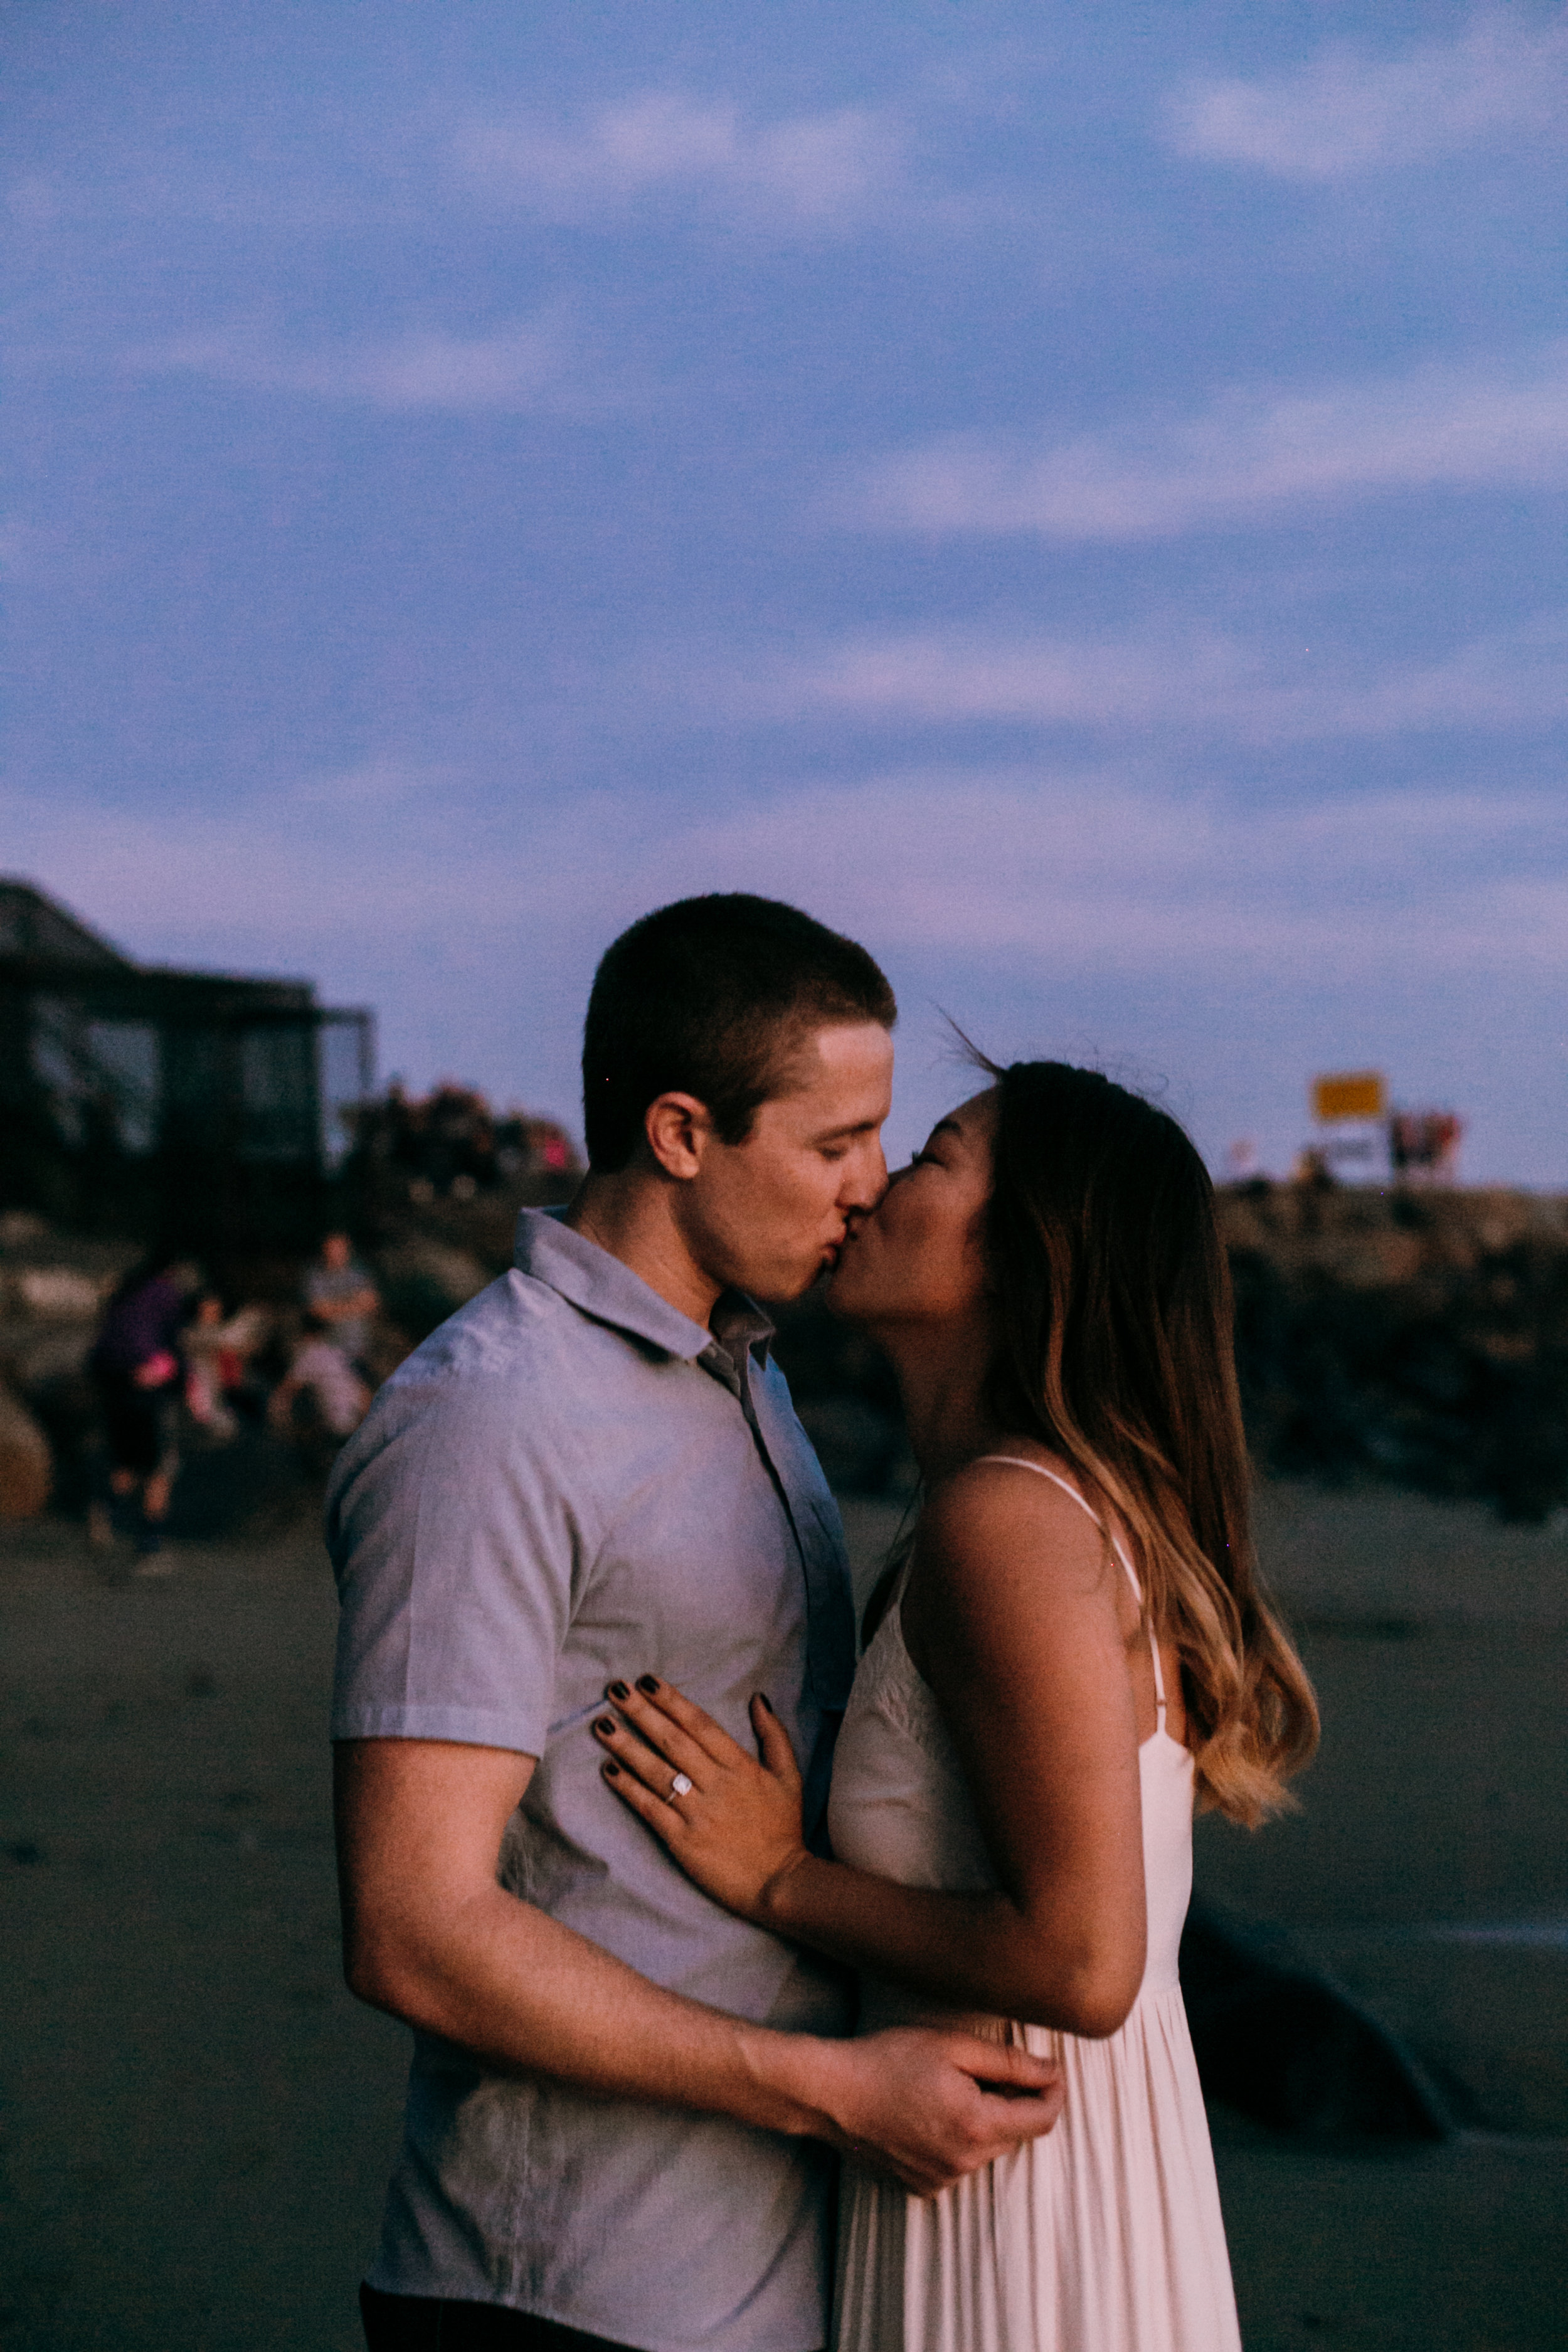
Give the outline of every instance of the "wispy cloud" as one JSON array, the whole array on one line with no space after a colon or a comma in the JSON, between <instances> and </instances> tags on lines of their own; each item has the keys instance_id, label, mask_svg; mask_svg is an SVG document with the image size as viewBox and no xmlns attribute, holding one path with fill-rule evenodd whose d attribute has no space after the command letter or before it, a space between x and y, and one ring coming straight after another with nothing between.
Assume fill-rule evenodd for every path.
<instances>
[{"instance_id":1,"label":"wispy cloud","mask_svg":"<svg viewBox=\"0 0 1568 2352\"><path fill-rule=\"evenodd\" d=\"M295 966L318 952L336 902L345 939L363 950L379 930L389 936L459 925L481 861L454 850L448 814L464 781L456 769L385 757L342 770L284 778L266 793L214 796L201 808L93 806L91 824L58 796L0 791L7 864L100 919L110 935L131 943L139 936L162 943L142 952L180 953L225 964L247 957L266 967ZM324 882L328 867L336 867L336 888Z\"/></svg>"},{"instance_id":2,"label":"wispy cloud","mask_svg":"<svg viewBox=\"0 0 1568 2352\"><path fill-rule=\"evenodd\" d=\"M699 100L677 91L651 91L595 111L569 129L535 121L471 128L458 142L458 169L472 186L558 219L590 219L658 197L700 202L762 226L829 229L858 215L898 178L900 139L889 115L857 107L765 122L749 121L729 101Z\"/></svg>"},{"instance_id":3,"label":"wispy cloud","mask_svg":"<svg viewBox=\"0 0 1568 2352\"><path fill-rule=\"evenodd\" d=\"M1481 15L1461 37L1381 58L1350 44L1335 44L1296 70L1260 79L1194 79L1173 97L1170 110L1171 134L1180 152L1208 160L1254 166L1281 176L1331 182L1378 168L1424 162L1482 142L1561 130L1568 112L1568 25L1532 23L1521 11Z\"/></svg>"},{"instance_id":4,"label":"wispy cloud","mask_svg":"<svg viewBox=\"0 0 1568 2352\"><path fill-rule=\"evenodd\" d=\"M1024 979L1069 971L1186 976L1244 970L1278 981L1398 971L1568 973L1568 821L1558 795L1481 787L1358 793L1284 808L1234 792L1178 786L1146 761L1089 768L918 769L801 788L703 822L651 797L581 795L531 808L525 843L450 822L457 783L446 771L386 828L344 832L352 856L334 856L332 812L345 780L304 789L322 813L316 825L283 824L275 800L185 813L97 811L89 826L54 802L0 795L11 859L132 944L221 961L247 954L268 965L380 968L390 941L438 963L475 959L491 984L512 975L521 939L531 961L590 970L605 940L646 908L697 889L749 887L795 900L889 952L1003 959ZM353 820L362 780L349 778L344 821Z\"/></svg>"},{"instance_id":5,"label":"wispy cloud","mask_svg":"<svg viewBox=\"0 0 1568 2352\"><path fill-rule=\"evenodd\" d=\"M556 310L541 319L514 322L485 335L465 338L435 330L376 341L344 341L306 349L289 348L268 330L245 322L128 351L121 363L134 372L191 373L234 384L331 400L367 403L388 410L513 411L601 404L606 395L595 390L566 313Z\"/></svg>"},{"instance_id":6,"label":"wispy cloud","mask_svg":"<svg viewBox=\"0 0 1568 2352\"><path fill-rule=\"evenodd\" d=\"M801 896L826 919L905 949L1017 958L1026 970L1191 974L1240 966L1275 977L1321 975L1325 956L1338 972L1568 970L1568 888L1562 811L1542 794L1468 792L1350 795L1304 810L1271 808L1229 793L1177 790L1144 772L1110 769L1089 774L929 772L870 780L852 793L806 791L771 811L743 814L701 841L702 887L767 887ZM666 855L659 878L673 881L679 859Z\"/></svg>"},{"instance_id":7,"label":"wispy cloud","mask_svg":"<svg viewBox=\"0 0 1568 2352\"><path fill-rule=\"evenodd\" d=\"M1060 440L1042 448L973 436L951 436L883 459L864 477L851 505L853 519L885 528L935 533L1027 533L1074 541L1137 540L1251 521L1282 509L1405 491L1568 485L1568 340L1558 340L1502 362L1430 362L1402 376L1342 383L1314 392L1229 390L1194 417Z\"/></svg>"},{"instance_id":8,"label":"wispy cloud","mask_svg":"<svg viewBox=\"0 0 1568 2352\"><path fill-rule=\"evenodd\" d=\"M856 639L738 686L723 707L745 714L795 718L824 709L843 712L868 724L952 726L990 721L1091 730L1114 735L1176 728L1221 734L1258 745L1336 738L1373 738L1436 730L1524 731L1568 715L1568 614L1547 613L1522 630L1475 641L1433 661L1368 673L1305 646L1268 649L1212 631L1175 630L1114 640L1015 638L973 629L934 630Z\"/></svg>"}]
</instances>

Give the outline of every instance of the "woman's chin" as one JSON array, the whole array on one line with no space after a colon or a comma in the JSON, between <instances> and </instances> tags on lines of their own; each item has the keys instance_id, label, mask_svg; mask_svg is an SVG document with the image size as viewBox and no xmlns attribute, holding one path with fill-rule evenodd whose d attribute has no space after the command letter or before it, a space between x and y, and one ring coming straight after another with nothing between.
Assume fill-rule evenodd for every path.
<instances>
[{"instance_id":1,"label":"woman's chin","mask_svg":"<svg viewBox=\"0 0 1568 2352\"><path fill-rule=\"evenodd\" d=\"M852 1279L847 1280L841 1261L830 1273L822 1287L824 1300L829 1311L837 1317L850 1318L854 1315L853 1296L854 1286Z\"/></svg>"},{"instance_id":2,"label":"woman's chin","mask_svg":"<svg viewBox=\"0 0 1568 2352\"><path fill-rule=\"evenodd\" d=\"M837 1318L850 1320L863 1320L873 1308L868 1285L857 1280L854 1265L847 1265L841 1260L828 1278L825 1287L825 1302L829 1311Z\"/></svg>"}]
</instances>

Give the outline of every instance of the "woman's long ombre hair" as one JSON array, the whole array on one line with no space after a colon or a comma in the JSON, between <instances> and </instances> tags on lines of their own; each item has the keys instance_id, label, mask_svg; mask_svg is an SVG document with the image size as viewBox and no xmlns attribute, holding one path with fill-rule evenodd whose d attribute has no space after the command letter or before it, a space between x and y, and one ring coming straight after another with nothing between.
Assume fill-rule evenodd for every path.
<instances>
[{"instance_id":1,"label":"woman's long ombre hair","mask_svg":"<svg viewBox=\"0 0 1568 2352\"><path fill-rule=\"evenodd\" d=\"M1169 1115L1096 1072L1050 1061L999 1066L975 1056L997 1081L997 1118L987 1238L1000 1328L989 1402L997 1427L1037 1438L1069 1462L1091 1506L1131 1539L1150 1623L1178 1649L1201 1801L1251 1827L1290 1802L1283 1781L1314 1752L1318 1708L1303 1666L1258 1583L1250 1533L1249 1472L1234 1364L1231 1288L1208 1175L1189 1139Z\"/></svg>"}]
</instances>

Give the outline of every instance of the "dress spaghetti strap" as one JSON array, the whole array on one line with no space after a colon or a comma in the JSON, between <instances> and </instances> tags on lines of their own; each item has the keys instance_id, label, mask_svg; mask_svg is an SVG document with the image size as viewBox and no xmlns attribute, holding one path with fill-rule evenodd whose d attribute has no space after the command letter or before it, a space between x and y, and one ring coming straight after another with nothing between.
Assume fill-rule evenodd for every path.
<instances>
[{"instance_id":1,"label":"dress spaghetti strap","mask_svg":"<svg viewBox=\"0 0 1568 2352\"><path fill-rule=\"evenodd\" d=\"M978 1462L1020 1467L1047 1479L1076 1502L1098 1528L1101 1523L1076 1486L1058 1473L1027 1458L992 1453L976 1458ZM1157 1734L1163 1735L1166 1730L1167 1702L1159 1645L1151 1624L1149 1637L1155 1689ZM1142 1612L1142 1587L1131 1562L1117 1538L1110 1535L1111 1545L1127 1575Z\"/></svg>"}]
</instances>

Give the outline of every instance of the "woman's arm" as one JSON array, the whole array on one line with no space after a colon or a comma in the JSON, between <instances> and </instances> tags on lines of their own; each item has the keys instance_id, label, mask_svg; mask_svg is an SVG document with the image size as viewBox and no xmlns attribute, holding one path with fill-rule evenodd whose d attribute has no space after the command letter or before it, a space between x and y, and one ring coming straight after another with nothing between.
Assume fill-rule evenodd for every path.
<instances>
[{"instance_id":1,"label":"woman's arm","mask_svg":"<svg viewBox=\"0 0 1568 2352\"><path fill-rule=\"evenodd\" d=\"M700 1885L728 1906L784 1935L955 2003L1090 2036L1114 2032L1135 1998L1144 1962L1145 1925L1137 1736L1116 1577L1093 1525L1071 1499L1016 1473L976 1464L947 1483L929 1503L903 1606L904 1635L949 1724L999 1885L995 1894L947 1894L908 1887L807 1853L800 1837L798 1775L782 1727L754 1702L760 1765L668 1685L615 1696L637 1738L620 1727L599 1734L616 1766L612 1781ZM666 1796L675 1769L693 1781L689 1795Z\"/></svg>"}]
</instances>

